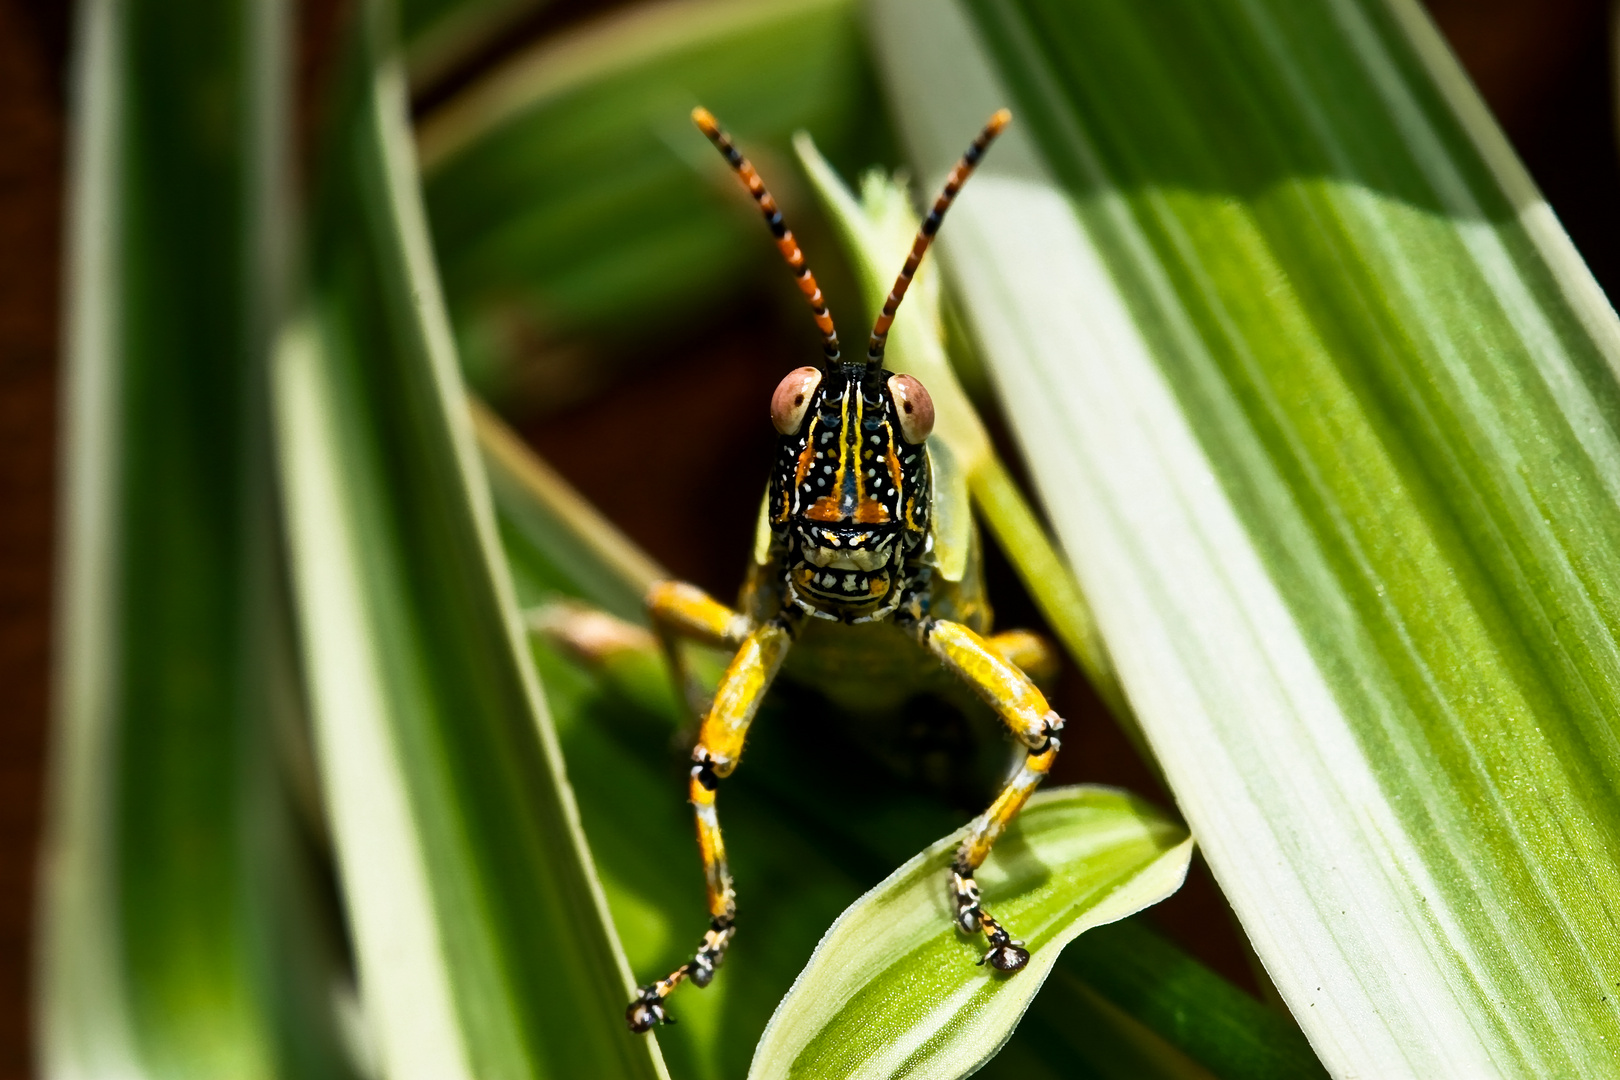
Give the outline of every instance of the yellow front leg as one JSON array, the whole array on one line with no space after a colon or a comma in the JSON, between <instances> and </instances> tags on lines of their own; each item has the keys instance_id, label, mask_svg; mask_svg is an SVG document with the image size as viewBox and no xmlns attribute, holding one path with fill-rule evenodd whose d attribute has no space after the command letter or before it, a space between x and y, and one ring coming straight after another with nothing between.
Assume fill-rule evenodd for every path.
<instances>
[{"instance_id":1,"label":"yellow front leg","mask_svg":"<svg viewBox=\"0 0 1620 1080\"><path fill-rule=\"evenodd\" d=\"M958 928L969 934L985 933L990 947L982 961L1002 971L1019 971L1028 963L1029 953L980 904L980 893L972 874L984 861L994 844L1053 765L1060 744L1055 735L1064 724L1032 681L994 646L964 625L944 620L926 620L919 624L919 635L927 648L987 701L1027 751L1022 766L984 813L974 820L952 866L952 894L956 904Z\"/></svg>"},{"instance_id":2,"label":"yellow front leg","mask_svg":"<svg viewBox=\"0 0 1620 1080\"><path fill-rule=\"evenodd\" d=\"M734 934L735 898L714 800L720 780L732 773L741 755L748 730L770 684L778 672L793 638L788 623L775 619L747 634L722 678L694 749L689 791L696 818L697 836L705 871L710 927L694 957L663 979L644 988L626 1011L627 1021L633 1031L642 1032L670 1020L662 1002L687 977L700 988L710 983Z\"/></svg>"}]
</instances>

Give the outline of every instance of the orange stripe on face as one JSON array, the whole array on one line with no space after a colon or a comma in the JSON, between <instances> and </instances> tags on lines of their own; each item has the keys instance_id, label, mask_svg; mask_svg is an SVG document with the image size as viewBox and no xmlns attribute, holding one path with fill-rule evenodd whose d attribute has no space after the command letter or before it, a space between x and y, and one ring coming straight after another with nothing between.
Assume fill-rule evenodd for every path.
<instances>
[{"instance_id":1,"label":"orange stripe on face","mask_svg":"<svg viewBox=\"0 0 1620 1080\"><path fill-rule=\"evenodd\" d=\"M903 490L903 477L901 464L894 447L892 431L891 430L888 448L886 452L886 463L893 488L897 491Z\"/></svg>"},{"instance_id":2,"label":"orange stripe on face","mask_svg":"<svg viewBox=\"0 0 1620 1080\"><path fill-rule=\"evenodd\" d=\"M840 506L836 496L823 496L818 498L805 515L809 519L822 522L837 522L845 520L845 516Z\"/></svg>"},{"instance_id":3,"label":"orange stripe on face","mask_svg":"<svg viewBox=\"0 0 1620 1080\"><path fill-rule=\"evenodd\" d=\"M868 498L861 498L854 516L854 522L861 524L887 524L890 520L890 514L886 506L875 500Z\"/></svg>"},{"instance_id":4,"label":"orange stripe on face","mask_svg":"<svg viewBox=\"0 0 1620 1080\"><path fill-rule=\"evenodd\" d=\"M806 443L799 456L796 467L794 483L796 487L802 485L811 467L814 457L814 424L812 424Z\"/></svg>"}]
</instances>

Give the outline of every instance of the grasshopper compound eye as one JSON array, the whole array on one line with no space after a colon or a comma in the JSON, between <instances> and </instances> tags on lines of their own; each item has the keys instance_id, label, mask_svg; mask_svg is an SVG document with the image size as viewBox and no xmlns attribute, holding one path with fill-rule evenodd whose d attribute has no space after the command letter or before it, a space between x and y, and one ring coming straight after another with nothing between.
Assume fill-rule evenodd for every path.
<instances>
[{"instance_id":1,"label":"grasshopper compound eye","mask_svg":"<svg viewBox=\"0 0 1620 1080\"><path fill-rule=\"evenodd\" d=\"M818 368L807 366L793 370L781 381L773 394L771 405L771 416L774 427L783 435L792 435L799 430L811 400L822 379L822 373ZM930 405L930 426L932 413Z\"/></svg>"},{"instance_id":2,"label":"grasshopper compound eye","mask_svg":"<svg viewBox=\"0 0 1620 1080\"><path fill-rule=\"evenodd\" d=\"M918 444L926 440L933 428L935 420L934 406L930 396L919 380L908 374L898 374L891 377L887 383L896 408L902 436L907 443Z\"/></svg>"}]
</instances>

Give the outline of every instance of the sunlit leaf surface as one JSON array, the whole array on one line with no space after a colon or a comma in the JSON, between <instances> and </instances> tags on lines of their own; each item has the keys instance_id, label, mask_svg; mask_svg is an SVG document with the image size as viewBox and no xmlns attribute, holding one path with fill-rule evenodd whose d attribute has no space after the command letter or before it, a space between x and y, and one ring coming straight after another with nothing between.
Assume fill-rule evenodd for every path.
<instances>
[{"instance_id":1,"label":"sunlit leaf surface","mask_svg":"<svg viewBox=\"0 0 1620 1080\"><path fill-rule=\"evenodd\" d=\"M896 0L878 4L874 35L904 138L924 177L938 177L988 109L1009 104L1018 118L959 205L941 243L1044 503L1087 591L1124 686L1194 832L1272 977L1331 1070L1384 1077L1606 1075L1620 1031L1614 896L1620 888L1620 755L1613 725L1620 694L1620 461L1619 324L1423 15L1408 1L928 4Z\"/></svg>"}]
</instances>

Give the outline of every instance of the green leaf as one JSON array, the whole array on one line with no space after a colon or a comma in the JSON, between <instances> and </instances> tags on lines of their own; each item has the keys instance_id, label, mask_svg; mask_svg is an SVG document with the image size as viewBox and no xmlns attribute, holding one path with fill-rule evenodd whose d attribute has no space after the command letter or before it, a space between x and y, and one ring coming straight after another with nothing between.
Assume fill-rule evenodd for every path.
<instances>
[{"instance_id":1,"label":"green leaf","mask_svg":"<svg viewBox=\"0 0 1620 1080\"><path fill-rule=\"evenodd\" d=\"M288 224L279 205L288 134L281 93L288 29L283 6L272 3L84 3L77 5L65 394L65 447L55 723L39 934L39 1068L46 1077L353 1077L331 1007L350 997L336 930L318 899L315 858L300 833L319 831L319 820L296 821L292 784L301 723L275 544L265 362L284 271L279 247Z\"/></svg>"},{"instance_id":2,"label":"green leaf","mask_svg":"<svg viewBox=\"0 0 1620 1080\"><path fill-rule=\"evenodd\" d=\"M1003 1045L1065 945L1088 928L1120 919L1173 893L1183 881L1193 846L1184 829L1157 811L1123 793L1105 788L1064 788L1038 793L1019 815L978 875L987 907L1007 924L1019 928L1032 952L1028 968L1011 978L977 965L983 945L955 932L943 883L964 829L930 846L853 905L833 925L762 1036L750 1076L836 1078L869 1076L960 1077L972 1073Z\"/></svg>"},{"instance_id":3,"label":"green leaf","mask_svg":"<svg viewBox=\"0 0 1620 1080\"><path fill-rule=\"evenodd\" d=\"M323 775L369 1020L382 1072L389 1077L653 1077L665 1075L655 1041L630 1035L622 1018L633 985L605 909L521 628L474 442L419 201L401 68L379 4L370 4L338 94L315 225L308 311L283 334L273 371L281 471L306 667Z\"/></svg>"},{"instance_id":4,"label":"green leaf","mask_svg":"<svg viewBox=\"0 0 1620 1080\"><path fill-rule=\"evenodd\" d=\"M1087 1061L1106 1076L1121 1073L1112 1048L1094 1032L1103 1025L1128 1032L1138 1056L1165 1056L1110 1014L1110 1010L1152 1032L1213 1075L1238 1080L1286 1080L1327 1075L1298 1028L1287 1015L1264 1005L1224 980L1147 927L1140 919L1130 919L1087 933L1067 948L1020 1030L1032 1040L1063 1048L1065 1056ZM1079 1026L1075 1020L1086 1013L1098 1018ZM1127 1059L1122 1075L1133 1075Z\"/></svg>"},{"instance_id":5,"label":"green leaf","mask_svg":"<svg viewBox=\"0 0 1620 1080\"><path fill-rule=\"evenodd\" d=\"M602 367L570 364L576 337L592 334L598 355L603 341L641 340L652 326L669 332L776 255L758 240L758 223L734 211L741 194L713 151L691 138L690 109L701 102L716 110L758 152L777 155L760 163L774 177L786 174L787 137L795 128L811 128L838 159L884 139L875 86L863 56L859 18L851 0L799 0L761 5L747 0L705 0L646 6L542 43L486 75L422 121L419 133L427 206L448 300L469 378L496 399L511 393L521 364L523 385L542 387L551 406L599 387ZM790 211L797 209L794 189L777 191Z\"/></svg>"},{"instance_id":6,"label":"green leaf","mask_svg":"<svg viewBox=\"0 0 1620 1080\"><path fill-rule=\"evenodd\" d=\"M1277 986L1334 1074L1388 1077L1605 1075L1620 1035L1620 958L1612 898L1620 889L1620 761L1611 720L1620 705L1620 567L1612 540L1620 526L1620 325L1425 17L1409 0L1220 0L1192 5L883 2L875 7L874 39L905 141L923 177L939 177L989 109L1010 104L1017 117L953 212L942 251L1043 501L1091 600L1124 688L1215 873Z\"/></svg>"}]
</instances>

